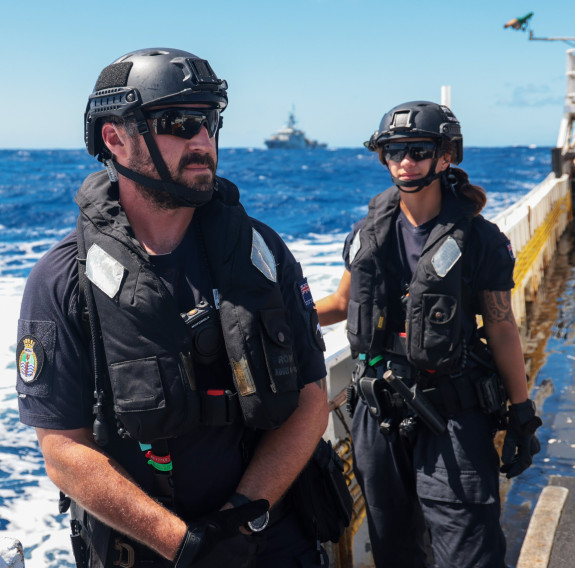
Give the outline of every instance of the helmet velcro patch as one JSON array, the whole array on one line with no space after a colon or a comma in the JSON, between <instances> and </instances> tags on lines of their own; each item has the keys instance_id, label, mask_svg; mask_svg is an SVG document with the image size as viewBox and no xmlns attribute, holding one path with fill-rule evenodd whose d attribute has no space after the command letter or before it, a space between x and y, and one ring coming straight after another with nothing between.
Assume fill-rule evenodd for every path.
<instances>
[{"instance_id":1,"label":"helmet velcro patch","mask_svg":"<svg viewBox=\"0 0 575 568\"><path fill-rule=\"evenodd\" d=\"M94 89L95 92L112 87L123 87L127 85L129 74L134 62L126 61L127 62L114 63L104 68L100 74Z\"/></svg>"}]
</instances>

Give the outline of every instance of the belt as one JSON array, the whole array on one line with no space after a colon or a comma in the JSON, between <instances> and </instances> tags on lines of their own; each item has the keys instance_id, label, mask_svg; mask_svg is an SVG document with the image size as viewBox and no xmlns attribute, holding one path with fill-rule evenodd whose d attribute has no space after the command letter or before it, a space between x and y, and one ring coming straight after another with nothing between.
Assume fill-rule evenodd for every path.
<instances>
[{"instance_id":1,"label":"belt","mask_svg":"<svg viewBox=\"0 0 575 568\"><path fill-rule=\"evenodd\" d=\"M505 392L499 376L495 373L485 374L485 369L478 366L470 366L462 373L447 375L440 375L419 371L410 365L405 358L391 353L384 353L381 364L376 365L377 378L361 379L358 384L360 396L374 414L380 416L391 415L407 405L390 390L381 378L385 369L390 368L410 388L416 381L422 394L445 419L465 411L478 410L489 414L501 411L505 404Z\"/></svg>"},{"instance_id":2,"label":"belt","mask_svg":"<svg viewBox=\"0 0 575 568\"><path fill-rule=\"evenodd\" d=\"M437 384L432 388L425 388L421 391L442 415L449 417L458 413L477 409L489 414L500 411L505 405L506 395L499 376L494 373L487 376L480 376L477 370L471 370L469 375L461 375L441 377L436 380Z\"/></svg>"},{"instance_id":3,"label":"belt","mask_svg":"<svg viewBox=\"0 0 575 568\"><path fill-rule=\"evenodd\" d=\"M440 385L430 388L422 389L422 394L436 407L439 412L445 416L452 416L460 412L476 409L480 409L480 402L475 389L471 380L465 377L461 377L455 378L447 377L444 379L440 379Z\"/></svg>"}]
</instances>

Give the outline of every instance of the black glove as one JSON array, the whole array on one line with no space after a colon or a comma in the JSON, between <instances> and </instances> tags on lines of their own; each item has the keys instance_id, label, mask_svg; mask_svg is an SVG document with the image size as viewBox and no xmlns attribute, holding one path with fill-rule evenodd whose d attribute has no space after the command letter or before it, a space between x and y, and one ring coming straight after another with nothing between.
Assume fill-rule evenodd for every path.
<instances>
[{"instance_id":1,"label":"black glove","mask_svg":"<svg viewBox=\"0 0 575 568\"><path fill-rule=\"evenodd\" d=\"M189 568L212 550L221 541L239 534L239 528L247 523L259 517L269 510L269 502L263 499L254 501L238 507L218 511L204 518L196 523L190 524L175 559L174 568Z\"/></svg>"},{"instance_id":2,"label":"black glove","mask_svg":"<svg viewBox=\"0 0 575 568\"><path fill-rule=\"evenodd\" d=\"M506 475L508 479L519 475L532 464L532 456L540 452L541 446L534 432L542 425L541 419L535 415L535 403L529 399L522 403L509 405L507 431L504 442L501 457L503 464L499 470Z\"/></svg>"}]
</instances>

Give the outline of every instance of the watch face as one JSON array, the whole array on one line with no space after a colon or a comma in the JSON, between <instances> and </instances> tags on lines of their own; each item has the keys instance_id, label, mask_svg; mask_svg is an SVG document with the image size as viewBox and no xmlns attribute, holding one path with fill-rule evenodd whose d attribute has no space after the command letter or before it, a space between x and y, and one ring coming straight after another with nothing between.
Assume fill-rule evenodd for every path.
<instances>
[{"instance_id":1,"label":"watch face","mask_svg":"<svg viewBox=\"0 0 575 568\"><path fill-rule=\"evenodd\" d=\"M260 532L266 528L268 524L269 520L269 512L267 512L246 524L252 532Z\"/></svg>"}]
</instances>

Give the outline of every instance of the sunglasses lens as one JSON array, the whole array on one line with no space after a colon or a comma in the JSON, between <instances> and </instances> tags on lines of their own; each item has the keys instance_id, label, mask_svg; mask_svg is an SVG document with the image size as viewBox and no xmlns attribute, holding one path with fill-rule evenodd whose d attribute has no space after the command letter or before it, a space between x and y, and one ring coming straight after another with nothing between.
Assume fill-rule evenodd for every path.
<instances>
[{"instance_id":1,"label":"sunglasses lens","mask_svg":"<svg viewBox=\"0 0 575 568\"><path fill-rule=\"evenodd\" d=\"M205 110L187 109L161 109L163 110L149 112L147 117L152 120L152 129L159 135L171 135L190 140L199 133L204 124L211 139L218 129L219 119L219 111L214 109Z\"/></svg>"},{"instance_id":2,"label":"sunglasses lens","mask_svg":"<svg viewBox=\"0 0 575 568\"><path fill-rule=\"evenodd\" d=\"M399 162L404 159L407 154L415 161L420 161L433 158L435 155L436 144L432 142L422 141L417 141L419 142L390 143L383 145L385 161L390 161Z\"/></svg>"},{"instance_id":3,"label":"sunglasses lens","mask_svg":"<svg viewBox=\"0 0 575 568\"><path fill-rule=\"evenodd\" d=\"M428 142L419 142L412 144L409 150L409 155L416 161L420 161L433 158L435 154L435 144Z\"/></svg>"},{"instance_id":4,"label":"sunglasses lens","mask_svg":"<svg viewBox=\"0 0 575 568\"><path fill-rule=\"evenodd\" d=\"M403 143L390 143L384 145L384 156L386 161L390 161L399 162L404 159L407 153L407 145Z\"/></svg>"}]
</instances>

